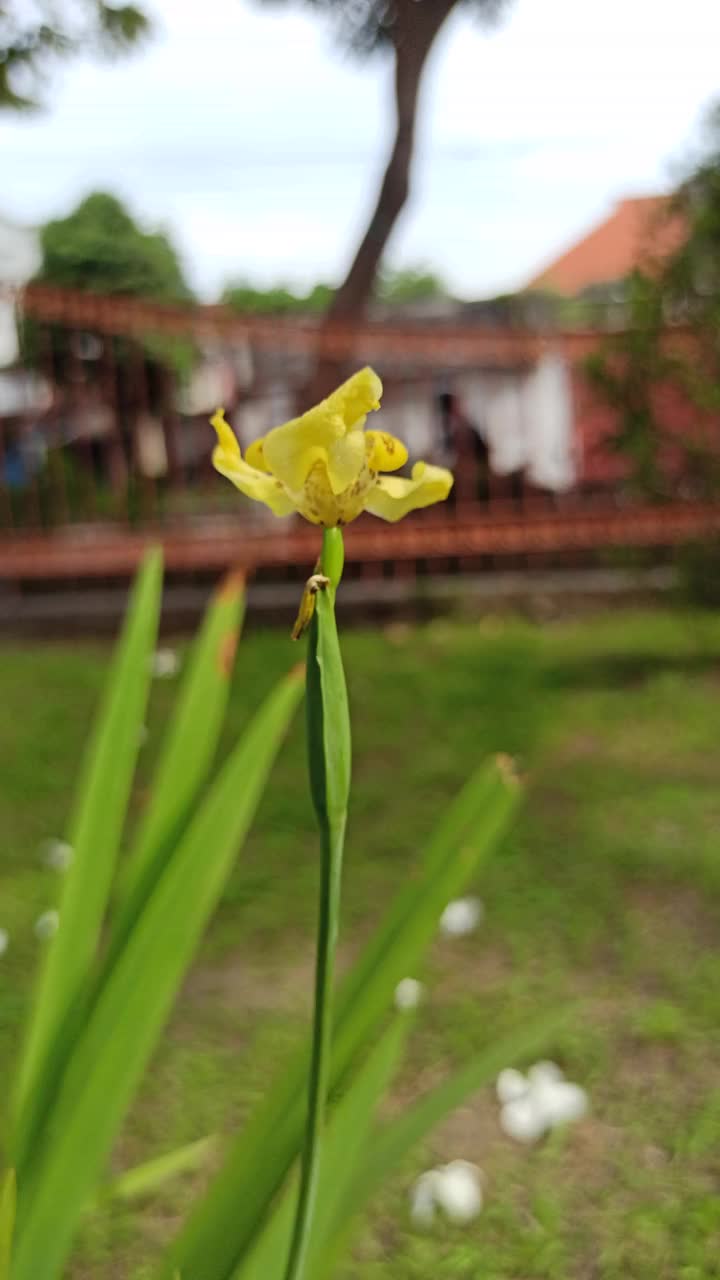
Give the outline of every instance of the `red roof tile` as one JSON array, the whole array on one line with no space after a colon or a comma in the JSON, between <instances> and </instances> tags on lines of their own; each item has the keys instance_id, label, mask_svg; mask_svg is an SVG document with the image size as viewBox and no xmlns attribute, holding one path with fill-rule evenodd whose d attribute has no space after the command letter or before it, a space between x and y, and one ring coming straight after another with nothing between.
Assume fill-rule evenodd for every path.
<instances>
[{"instance_id":1,"label":"red roof tile","mask_svg":"<svg viewBox=\"0 0 720 1280\"><path fill-rule=\"evenodd\" d=\"M651 196L621 200L612 215L545 268L525 286L529 289L549 289L572 297L590 286L620 280L634 268L668 256L681 242L684 232L682 219L677 216L667 216L670 200L669 196Z\"/></svg>"}]
</instances>

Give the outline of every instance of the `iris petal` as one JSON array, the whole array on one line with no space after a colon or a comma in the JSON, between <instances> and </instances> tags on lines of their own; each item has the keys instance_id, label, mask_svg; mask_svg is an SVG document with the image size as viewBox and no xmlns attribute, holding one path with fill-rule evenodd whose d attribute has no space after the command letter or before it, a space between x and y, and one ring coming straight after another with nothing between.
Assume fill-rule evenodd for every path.
<instances>
[{"instance_id":1,"label":"iris petal","mask_svg":"<svg viewBox=\"0 0 720 1280\"><path fill-rule=\"evenodd\" d=\"M218 446L213 453L213 464L216 470L227 478L242 492L248 497L266 504L277 516L288 515L296 509L295 504L279 482L272 477L253 468L239 457L234 458Z\"/></svg>"},{"instance_id":2,"label":"iris petal","mask_svg":"<svg viewBox=\"0 0 720 1280\"><path fill-rule=\"evenodd\" d=\"M230 426L225 420L223 410L218 410L213 416L211 422L218 436L218 443L213 452L212 459L215 469L230 480L238 489L249 497L264 503L277 515L286 515L295 509L295 505L277 480L255 468L242 459L240 446Z\"/></svg>"},{"instance_id":3,"label":"iris petal","mask_svg":"<svg viewBox=\"0 0 720 1280\"><path fill-rule=\"evenodd\" d=\"M271 430L264 439L263 448L265 462L275 476L290 490L301 490L309 473L318 461L326 462L329 448L345 435L343 423L338 416L333 417L324 413L317 407L300 417Z\"/></svg>"},{"instance_id":4,"label":"iris petal","mask_svg":"<svg viewBox=\"0 0 720 1280\"><path fill-rule=\"evenodd\" d=\"M378 472L395 471L406 464L408 457L408 451L403 442L386 432L374 430L367 430L365 434L366 447L368 456L368 464L371 470Z\"/></svg>"},{"instance_id":5,"label":"iris petal","mask_svg":"<svg viewBox=\"0 0 720 1280\"><path fill-rule=\"evenodd\" d=\"M392 476L381 476L366 498L365 509L376 516L390 522L398 521L413 510L425 507L446 499L452 487L453 477L448 470L418 461L413 467L411 479Z\"/></svg>"},{"instance_id":6,"label":"iris petal","mask_svg":"<svg viewBox=\"0 0 720 1280\"><path fill-rule=\"evenodd\" d=\"M230 456L241 457L241 452L239 443L232 429L225 419L224 409L219 408L213 415L210 421L217 434L219 448Z\"/></svg>"},{"instance_id":7,"label":"iris petal","mask_svg":"<svg viewBox=\"0 0 720 1280\"><path fill-rule=\"evenodd\" d=\"M330 414L338 415L348 431L363 425L364 419L368 412L379 409L383 389L381 380L371 368L366 366L350 377L325 400L318 408L325 407Z\"/></svg>"},{"instance_id":8,"label":"iris petal","mask_svg":"<svg viewBox=\"0 0 720 1280\"><path fill-rule=\"evenodd\" d=\"M327 398L301 416L270 431L263 441L264 461L271 471L290 491L302 488L308 475L318 461L327 463L333 491L339 491L353 483L361 468L362 460L354 460L359 450L355 442L348 452L333 451L333 447L349 433L364 425L365 416L370 410L378 408L382 391L381 381L371 369L365 368L351 377Z\"/></svg>"},{"instance_id":9,"label":"iris petal","mask_svg":"<svg viewBox=\"0 0 720 1280\"><path fill-rule=\"evenodd\" d=\"M249 465L262 472L270 472L270 468L267 463L264 453L264 438L261 437L251 442L248 446L246 452L246 460Z\"/></svg>"},{"instance_id":10,"label":"iris petal","mask_svg":"<svg viewBox=\"0 0 720 1280\"><path fill-rule=\"evenodd\" d=\"M340 494L355 483L366 465L365 433L361 430L353 430L341 439L335 442L328 451L327 460L327 472L330 485L334 494Z\"/></svg>"},{"instance_id":11,"label":"iris petal","mask_svg":"<svg viewBox=\"0 0 720 1280\"><path fill-rule=\"evenodd\" d=\"M221 409L211 419L219 440L213 454L213 465L246 495L265 504L278 516L297 511L312 523L328 527L353 521L364 509L385 520L395 522L413 510L446 499L454 481L450 471L420 462L414 466L411 479L377 474L397 470L407 462L406 445L385 431L364 430L367 413L379 407L383 384L371 368L364 368L347 380L325 400L301 416L275 428L249 446L244 460L240 446Z\"/></svg>"}]
</instances>

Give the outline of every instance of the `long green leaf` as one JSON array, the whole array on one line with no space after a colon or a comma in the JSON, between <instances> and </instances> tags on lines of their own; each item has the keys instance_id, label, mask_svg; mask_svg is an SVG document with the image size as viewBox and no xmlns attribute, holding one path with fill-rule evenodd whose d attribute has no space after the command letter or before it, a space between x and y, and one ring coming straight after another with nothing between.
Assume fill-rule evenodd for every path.
<instances>
[{"instance_id":1,"label":"long green leaf","mask_svg":"<svg viewBox=\"0 0 720 1280\"><path fill-rule=\"evenodd\" d=\"M342 1063L349 1062L383 1015L396 984L414 970L435 935L440 914L448 902L456 896L489 856L513 815L520 793L512 767L504 756L483 765L447 809L425 855L425 872L415 882L411 881L398 896L381 929L374 936L347 977L341 992L334 1052Z\"/></svg>"},{"instance_id":2,"label":"long green leaf","mask_svg":"<svg viewBox=\"0 0 720 1280\"><path fill-rule=\"evenodd\" d=\"M13 1168L5 1171L0 1180L0 1280L9 1280L10 1273L16 1202L16 1184L15 1173Z\"/></svg>"},{"instance_id":3,"label":"long green leaf","mask_svg":"<svg viewBox=\"0 0 720 1280\"><path fill-rule=\"evenodd\" d=\"M63 1078L47 1129L42 1159L32 1168L30 1182L19 1200L17 1252L12 1280L55 1280L65 1260L82 1210L98 1181L120 1125L171 1008L172 1003L249 826L279 746L302 691L302 683L295 674L277 687L251 722L203 801L140 915L95 1004Z\"/></svg>"},{"instance_id":4,"label":"long green leaf","mask_svg":"<svg viewBox=\"0 0 720 1280\"><path fill-rule=\"evenodd\" d=\"M407 1031L408 1019L404 1016L396 1018L374 1047L333 1114L324 1143L319 1173L317 1203L308 1247L308 1274L313 1276L322 1257L352 1179L357 1173L357 1163L364 1149L375 1111L397 1069ZM251 1252L235 1273L233 1280L276 1280L282 1276L291 1237L296 1191L294 1179L287 1188Z\"/></svg>"},{"instance_id":5,"label":"long green leaf","mask_svg":"<svg viewBox=\"0 0 720 1280\"><path fill-rule=\"evenodd\" d=\"M307 668L307 719L311 792L316 813L321 824L327 824L332 839L342 838L347 814L351 768L351 734L346 685L335 615L333 587L318 592L315 614L310 627ZM340 534L340 530L325 530L325 540L332 533Z\"/></svg>"},{"instance_id":6,"label":"long green leaf","mask_svg":"<svg viewBox=\"0 0 720 1280\"><path fill-rule=\"evenodd\" d=\"M281 1273L287 1280L305 1280L313 1221L315 1215L324 1135L324 1122L331 1070L335 953L339 927L343 856L351 771L351 735L346 683L334 609L335 589L341 572L344 553L341 529L325 529L320 566L327 580L324 589L320 591L310 629L307 666L306 698L308 755L311 790L320 832L321 870L316 951L314 1007L307 1093L307 1108L295 1218L288 1249L287 1262Z\"/></svg>"},{"instance_id":7,"label":"long green leaf","mask_svg":"<svg viewBox=\"0 0 720 1280\"><path fill-rule=\"evenodd\" d=\"M148 553L138 574L123 629L110 670L103 702L86 750L68 835L75 855L64 882L58 931L50 944L33 1009L17 1079L10 1147L23 1184L23 1168L67 1053L83 992L94 958L108 898L132 784L149 685L151 658L157 633L162 581L162 559L159 549Z\"/></svg>"},{"instance_id":8,"label":"long green leaf","mask_svg":"<svg viewBox=\"0 0 720 1280\"><path fill-rule=\"evenodd\" d=\"M211 599L185 671L174 713L164 737L162 749L152 782L151 797L132 847L131 854L121 880L121 896L114 913L105 967L111 967L129 932L143 902L156 883L177 841L178 834L191 809L206 778L215 753L225 713L244 602L244 579L239 575L231 575Z\"/></svg>"},{"instance_id":9,"label":"long green leaf","mask_svg":"<svg viewBox=\"0 0 720 1280\"><path fill-rule=\"evenodd\" d=\"M218 1148L218 1136L210 1135L194 1142L181 1146L123 1172L99 1188L97 1195L88 1207L93 1208L102 1203L115 1200L131 1200L151 1195L169 1182L188 1172L193 1172L205 1167Z\"/></svg>"},{"instance_id":10,"label":"long green leaf","mask_svg":"<svg viewBox=\"0 0 720 1280\"><path fill-rule=\"evenodd\" d=\"M317 1257L313 1280L324 1280L333 1273L338 1254L346 1242L350 1222L379 1190L408 1152L470 1095L495 1078L499 1071L511 1063L518 1063L546 1049L557 1032L567 1024L573 1011L567 1008L535 1019L521 1029L495 1042L477 1058L426 1095L396 1118L367 1134L363 1153L337 1207L332 1232L336 1238L332 1245L327 1238L323 1255Z\"/></svg>"},{"instance_id":11,"label":"long green leaf","mask_svg":"<svg viewBox=\"0 0 720 1280\"><path fill-rule=\"evenodd\" d=\"M433 938L441 912L487 858L513 816L520 790L504 758L484 765L462 789L441 819L428 847L424 871L402 891L380 929L342 985L336 1003L331 1088L339 1086L355 1058L373 1034L390 1005L397 981L415 971L426 947ZM308 1062L307 1053L302 1051L268 1094L234 1143L224 1165L158 1271L159 1280L168 1280L176 1266L185 1274L205 1280L229 1280L251 1244L299 1148L304 1120L303 1094Z\"/></svg>"}]
</instances>

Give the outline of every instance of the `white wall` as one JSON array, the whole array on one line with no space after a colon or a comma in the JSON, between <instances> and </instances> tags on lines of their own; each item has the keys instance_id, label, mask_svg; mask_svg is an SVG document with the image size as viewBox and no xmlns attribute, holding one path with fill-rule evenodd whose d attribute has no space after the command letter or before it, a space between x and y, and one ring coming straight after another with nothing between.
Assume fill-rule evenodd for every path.
<instances>
[{"instance_id":1,"label":"white wall","mask_svg":"<svg viewBox=\"0 0 720 1280\"><path fill-rule=\"evenodd\" d=\"M0 217L0 368L13 364L19 356L15 317L15 294L38 270L41 260L39 233L33 228L18 226Z\"/></svg>"}]
</instances>

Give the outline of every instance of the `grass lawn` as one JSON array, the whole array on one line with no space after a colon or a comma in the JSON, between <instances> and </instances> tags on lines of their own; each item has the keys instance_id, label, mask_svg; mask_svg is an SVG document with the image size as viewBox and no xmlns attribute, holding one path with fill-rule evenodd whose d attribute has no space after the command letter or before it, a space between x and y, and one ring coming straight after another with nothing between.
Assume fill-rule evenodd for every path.
<instances>
[{"instance_id":1,"label":"grass lawn","mask_svg":"<svg viewBox=\"0 0 720 1280\"><path fill-rule=\"evenodd\" d=\"M516 755L529 782L522 817L476 888L486 905L486 921L470 938L437 941L425 977L430 988L392 1105L424 1088L530 1014L579 997L578 1019L551 1047L552 1056L591 1094L590 1118L529 1150L501 1135L492 1089L480 1092L415 1154L362 1226L342 1280L707 1280L720 1274L720 620L705 613L618 613L541 627L520 621L396 626L345 635L345 653L354 718L354 793L346 866L343 946L346 956L380 916L392 891L411 870L432 818L475 763L491 750ZM116 1161L120 1167L216 1130L237 1126L289 1054L309 1012L317 859L313 820L305 789L302 716L284 747L259 815L126 1130ZM0 963L0 1069L5 1080L38 952L32 921L57 899L59 880L38 858L39 841L62 832L78 758L103 679L108 652L98 644L4 646L0 666L0 828L0 922L12 941ZM115 1209L88 1220L70 1280L126 1280L172 1231L198 1186L187 1179L150 1203ZM476 1161L487 1173L486 1208L472 1226L419 1232L407 1220L407 1189L429 1164L453 1157ZM285 634L251 633L241 644L227 732L228 743L271 684L298 656ZM140 805L175 684L168 680L154 686L136 802Z\"/></svg>"}]
</instances>

